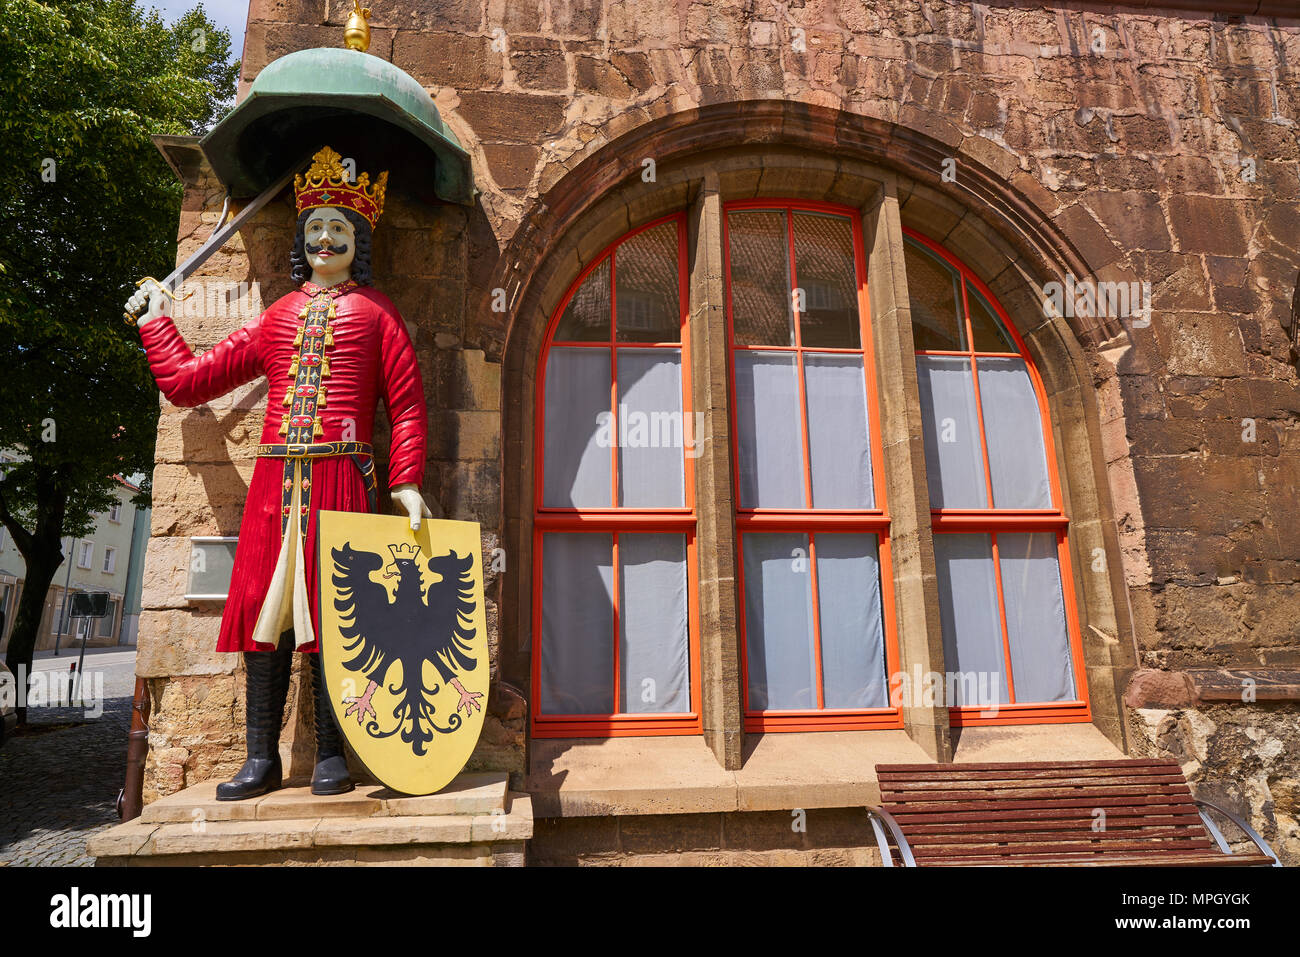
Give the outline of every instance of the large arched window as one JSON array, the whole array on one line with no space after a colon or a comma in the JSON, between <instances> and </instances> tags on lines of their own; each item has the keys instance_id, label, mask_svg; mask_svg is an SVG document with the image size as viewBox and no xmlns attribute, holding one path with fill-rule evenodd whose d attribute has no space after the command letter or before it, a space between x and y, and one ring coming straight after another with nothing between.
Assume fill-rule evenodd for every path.
<instances>
[{"instance_id":1,"label":"large arched window","mask_svg":"<svg viewBox=\"0 0 1300 957\"><path fill-rule=\"evenodd\" d=\"M889 676L897 659L893 630L889 544L862 235L857 211L827 205L752 201L727 204L724 214L739 588L746 731L901 727L901 713L889 703Z\"/></svg>"},{"instance_id":2,"label":"large arched window","mask_svg":"<svg viewBox=\"0 0 1300 957\"><path fill-rule=\"evenodd\" d=\"M684 215L676 215L647 224L606 249L576 280L552 320L537 387L540 412L535 451L534 558L534 612L540 643L533 656L533 732L541 737L700 732L692 458L696 448L695 417L691 414Z\"/></svg>"},{"instance_id":3,"label":"large arched window","mask_svg":"<svg viewBox=\"0 0 1300 957\"><path fill-rule=\"evenodd\" d=\"M1090 720L1062 489L1050 432L1046 393L1023 341L991 290L947 249L887 217L864 220L863 207L784 198L724 200L720 197L635 228L598 253L552 307L538 360L534 400L530 679L533 734L543 737L764 732L901 728L939 707L955 725ZM910 300L910 309L888 309L872 323L868 276L885 304ZM902 392L878 401L885 380ZM688 302L688 240L694 296Z\"/></svg>"},{"instance_id":4,"label":"large arched window","mask_svg":"<svg viewBox=\"0 0 1300 957\"><path fill-rule=\"evenodd\" d=\"M1080 639L1069 567L1066 516L1051 442L1045 392L1021 339L993 294L968 268L933 241L911 230L906 231L905 260L914 337L946 667L955 700L950 702L950 721L955 725L1082 719L1088 715Z\"/></svg>"}]
</instances>

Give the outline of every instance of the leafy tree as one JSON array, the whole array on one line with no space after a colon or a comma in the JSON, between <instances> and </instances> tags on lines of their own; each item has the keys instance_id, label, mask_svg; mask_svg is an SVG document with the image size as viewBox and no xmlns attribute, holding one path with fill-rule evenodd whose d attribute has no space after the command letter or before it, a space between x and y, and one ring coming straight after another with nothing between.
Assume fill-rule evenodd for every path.
<instances>
[{"instance_id":1,"label":"leafy tree","mask_svg":"<svg viewBox=\"0 0 1300 957\"><path fill-rule=\"evenodd\" d=\"M0 518L26 562L26 579L5 660L12 670L31 663L46 594L62 559L61 537L84 535L113 500L114 474L151 473L159 408L157 394L135 328L123 321L121 306L142 274L164 276L173 266L182 189L150 138L151 134L195 134L214 124L233 99L238 63L231 61L230 36L211 22L200 5L169 26L156 10L143 10L132 0L0 0L0 157L4 158L0 187L0 447L18 455L0 482ZM148 478L139 501L148 504Z\"/></svg>"}]
</instances>

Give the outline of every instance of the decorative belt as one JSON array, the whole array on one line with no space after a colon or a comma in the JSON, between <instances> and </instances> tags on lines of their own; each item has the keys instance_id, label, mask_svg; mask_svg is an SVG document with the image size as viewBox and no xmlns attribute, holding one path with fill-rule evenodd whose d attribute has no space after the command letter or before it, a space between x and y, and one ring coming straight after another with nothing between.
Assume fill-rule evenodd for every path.
<instances>
[{"instance_id":1,"label":"decorative belt","mask_svg":"<svg viewBox=\"0 0 1300 957\"><path fill-rule=\"evenodd\" d=\"M310 458L360 454L373 457L373 448L369 443L348 441L333 442L302 444L264 444L258 446L257 455L269 457Z\"/></svg>"},{"instance_id":2,"label":"decorative belt","mask_svg":"<svg viewBox=\"0 0 1300 957\"><path fill-rule=\"evenodd\" d=\"M310 513L311 477L311 463L314 458L349 456L357 466L365 484L369 508L372 513L378 510L373 448L369 443L350 441L339 442L268 444L259 445L257 451L258 457L285 458L284 477L282 484L282 536L286 533L292 509L296 463L300 463L301 487L300 510L300 531L305 537Z\"/></svg>"}]
</instances>

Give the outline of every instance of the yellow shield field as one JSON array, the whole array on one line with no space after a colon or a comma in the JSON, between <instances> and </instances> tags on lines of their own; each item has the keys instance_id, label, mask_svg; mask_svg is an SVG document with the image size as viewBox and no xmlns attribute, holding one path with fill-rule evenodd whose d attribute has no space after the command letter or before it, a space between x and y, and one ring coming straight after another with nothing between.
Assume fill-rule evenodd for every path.
<instances>
[{"instance_id":1,"label":"yellow shield field","mask_svg":"<svg viewBox=\"0 0 1300 957\"><path fill-rule=\"evenodd\" d=\"M412 532L406 517L323 511L319 513L318 543L320 650L334 716L348 742L374 778L393 790L414 795L434 793L449 783L463 768L478 741L487 704L489 673L479 524L425 519L418 532Z\"/></svg>"}]
</instances>

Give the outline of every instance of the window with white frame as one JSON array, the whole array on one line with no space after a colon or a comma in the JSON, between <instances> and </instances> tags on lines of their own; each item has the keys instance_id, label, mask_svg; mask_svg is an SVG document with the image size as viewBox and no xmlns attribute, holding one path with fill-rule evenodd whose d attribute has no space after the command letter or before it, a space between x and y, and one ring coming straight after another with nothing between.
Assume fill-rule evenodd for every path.
<instances>
[{"instance_id":1,"label":"window with white frame","mask_svg":"<svg viewBox=\"0 0 1300 957\"><path fill-rule=\"evenodd\" d=\"M94 546L93 542L81 542L79 548L77 564L79 568L86 569L91 569L93 562Z\"/></svg>"},{"instance_id":2,"label":"window with white frame","mask_svg":"<svg viewBox=\"0 0 1300 957\"><path fill-rule=\"evenodd\" d=\"M115 571L116 555L117 548L111 547L105 547L105 551L102 572L110 574Z\"/></svg>"}]
</instances>

